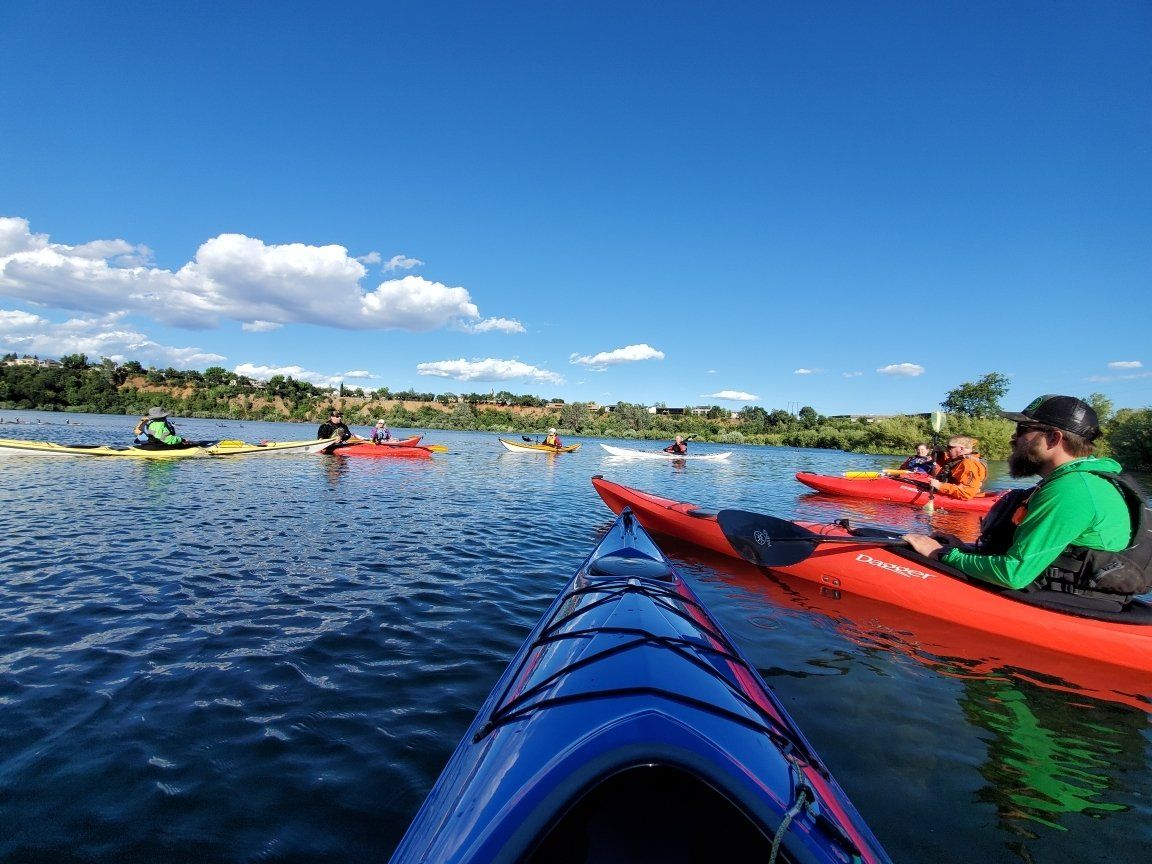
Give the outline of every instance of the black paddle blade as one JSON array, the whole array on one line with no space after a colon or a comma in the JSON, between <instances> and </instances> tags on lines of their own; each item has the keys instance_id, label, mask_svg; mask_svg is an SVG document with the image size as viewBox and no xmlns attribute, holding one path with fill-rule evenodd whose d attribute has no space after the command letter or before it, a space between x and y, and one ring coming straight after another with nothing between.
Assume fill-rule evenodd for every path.
<instances>
[{"instance_id":1,"label":"black paddle blade","mask_svg":"<svg viewBox=\"0 0 1152 864\"><path fill-rule=\"evenodd\" d=\"M717 513L717 521L728 542L741 557L750 562L765 567L781 567L798 563L811 555L817 547L817 535L802 527L783 519L747 511L728 509Z\"/></svg>"},{"instance_id":2,"label":"black paddle blade","mask_svg":"<svg viewBox=\"0 0 1152 864\"><path fill-rule=\"evenodd\" d=\"M526 435L522 435L521 437L523 441L527 442L532 443L532 439Z\"/></svg>"}]
</instances>

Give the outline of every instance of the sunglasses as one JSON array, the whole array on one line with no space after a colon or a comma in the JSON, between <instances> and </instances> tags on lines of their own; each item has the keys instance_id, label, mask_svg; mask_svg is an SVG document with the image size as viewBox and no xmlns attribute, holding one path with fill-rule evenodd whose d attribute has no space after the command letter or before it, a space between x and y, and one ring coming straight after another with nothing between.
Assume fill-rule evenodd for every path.
<instances>
[{"instance_id":1,"label":"sunglasses","mask_svg":"<svg viewBox=\"0 0 1152 864\"><path fill-rule=\"evenodd\" d=\"M1020 437L1032 431L1040 431L1045 432L1050 431L1050 428L1044 425L1020 423L1016 425L1015 436Z\"/></svg>"}]
</instances>

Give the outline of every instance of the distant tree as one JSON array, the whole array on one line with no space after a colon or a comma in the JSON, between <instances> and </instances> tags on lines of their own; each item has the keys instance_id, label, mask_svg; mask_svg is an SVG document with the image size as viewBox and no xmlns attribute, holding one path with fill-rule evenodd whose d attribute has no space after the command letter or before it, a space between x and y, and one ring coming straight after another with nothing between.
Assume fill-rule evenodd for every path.
<instances>
[{"instance_id":1,"label":"distant tree","mask_svg":"<svg viewBox=\"0 0 1152 864\"><path fill-rule=\"evenodd\" d=\"M564 404L561 409L559 422L562 427L571 429L578 433L583 429L588 417L587 406L583 403L576 402Z\"/></svg>"},{"instance_id":2,"label":"distant tree","mask_svg":"<svg viewBox=\"0 0 1152 864\"><path fill-rule=\"evenodd\" d=\"M807 429L814 429L819 425L821 418L812 406L803 406L798 413L798 417L801 427Z\"/></svg>"},{"instance_id":3,"label":"distant tree","mask_svg":"<svg viewBox=\"0 0 1152 864\"><path fill-rule=\"evenodd\" d=\"M984 375L976 382L966 382L947 392L945 399L940 403L946 412L976 418L996 417L1001 409L1000 400L1009 390L1009 379L1001 373L992 372Z\"/></svg>"},{"instance_id":4,"label":"distant tree","mask_svg":"<svg viewBox=\"0 0 1152 864\"><path fill-rule=\"evenodd\" d=\"M88 359L86 355L82 353L63 355L60 359L61 364L64 369L69 370L82 371L88 367Z\"/></svg>"},{"instance_id":5,"label":"distant tree","mask_svg":"<svg viewBox=\"0 0 1152 864\"><path fill-rule=\"evenodd\" d=\"M1113 419L1106 439L1113 456L1127 469L1145 471L1152 470L1152 408L1138 409L1120 409Z\"/></svg>"},{"instance_id":6,"label":"distant tree","mask_svg":"<svg viewBox=\"0 0 1152 864\"><path fill-rule=\"evenodd\" d=\"M224 368L219 366L207 367L203 374L204 383L209 386L220 386L228 383L234 376Z\"/></svg>"},{"instance_id":7,"label":"distant tree","mask_svg":"<svg viewBox=\"0 0 1152 864\"><path fill-rule=\"evenodd\" d=\"M742 425L748 432L753 433L763 432L767 425L767 411L763 408L759 406L746 406L740 410L738 415Z\"/></svg>"},{"instance_id":8,"label":"distant tree","mask_svg":"<svg viewBox=\"0 0 1152 864\"><path fill-rule=\"evenodd\" d=\"M781 428L787 428L793 425L794 419L789 412L782 409L775 409L767 415L765 421L766 425L770 428L776 429Z\"/></svg>"},{"instance_id":9,"label":"distant tree","mask_svg":"<svg viewBox=\"0 0 1152 864\"><path fill-rule=\"evenodd\" d=\"M1095 411L1102 426L1108 424L1114 416L1114 402L1102 393L1092 393L1086 400L1092 407Z\"/></svg>"}]
</instances>

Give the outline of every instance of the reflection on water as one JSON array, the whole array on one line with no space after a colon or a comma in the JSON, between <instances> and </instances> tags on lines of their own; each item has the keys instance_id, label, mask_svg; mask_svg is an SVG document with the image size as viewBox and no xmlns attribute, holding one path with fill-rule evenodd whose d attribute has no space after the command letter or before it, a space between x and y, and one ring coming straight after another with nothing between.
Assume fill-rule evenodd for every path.
<instances>
[{"instance_id":1,"label":"reflection on water","mask_svg":"<svg viewBox=\"0 0 1152 864\"><path fill-rule=\"evenodd\" d=\"M1003 829L1033 838L1037 835L1026 823L1034 822L1067 831L1060 817L1079 812L1094 817L1130 809L1128 805L1107 800L1124 777L1146 768L1145 743L1140 733L1147 727L1146 718L1135 711L1113 710L1107 727L1069 710L1064 700L1045 689L1023 680L971 679L965 683L961 704L967 719L991 733L988 743L988 758L979 770L988 783L979 793L979 799L995 805Z\"/></svg>"}]
</instances>

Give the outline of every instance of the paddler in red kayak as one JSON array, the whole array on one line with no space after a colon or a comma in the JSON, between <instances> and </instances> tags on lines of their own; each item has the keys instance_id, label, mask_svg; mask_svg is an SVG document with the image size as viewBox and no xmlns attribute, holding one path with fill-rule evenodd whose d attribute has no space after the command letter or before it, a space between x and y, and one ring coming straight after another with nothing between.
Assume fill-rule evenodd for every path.
<instances>
[{"instance_id":1,"label":"paddler in red kayak","mask_svg":"<svg viewBox=\"0 0 1152 864\"><path fill-rule=\"evenodd\" d=\"M1008 462L1011 477L1040 476L1041 482L1030 490L1016 490L995 506L984 521L982 534L976 544L965 544L947 535L908 534L903 537L918 553L940 561L972 577L1007 588L1060 591L1063 596L1074 595L1076 603L1096 609L1122 609L1134 595L1152 590L1152 526L1145 492L1112 459L1094 457L1094 440L1100 436L1099 418L1091 406L1073 396L1046 395L1033 401L1021 412L1000 412L1017 423Z\"/></svg>"},{"instance_id":2,"label":"paddler in red kayak","mask_svg":"<svg viewBox=\"0 0 1152 864\"><path fill-rule=\"evenodd\" d=\"M952 436L941 458L941 464L935 468L932 479L926 481L938 494L949 497L969 500L980 494L987 475L987 468L976 449L977 440L967 436Z\"/></svg>"}]
</instances>

